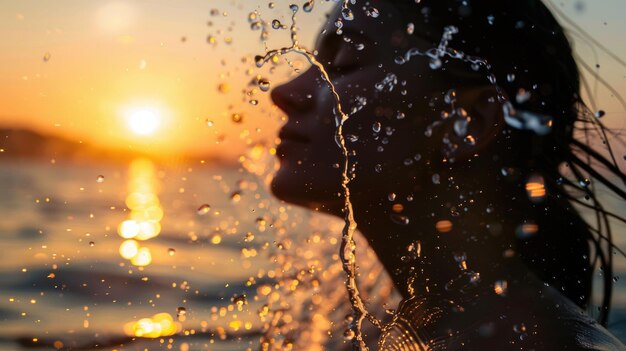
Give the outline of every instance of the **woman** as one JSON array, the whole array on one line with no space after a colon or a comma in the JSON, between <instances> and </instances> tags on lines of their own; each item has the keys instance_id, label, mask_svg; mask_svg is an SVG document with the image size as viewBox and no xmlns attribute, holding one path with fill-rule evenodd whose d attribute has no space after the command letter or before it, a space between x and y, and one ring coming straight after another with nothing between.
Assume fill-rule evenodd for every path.
<instances>
[{"instance_id":1,"label":"woman","mask_svg":"<svg viewBox=\"0 0 626 351\"><path fill-rule=\"evenodd\" d=\"M400 0L396 1L370 1L354 20L342 20L341 6L335 10L318 41L315 59L323 64L349 118L342 129L350 161L350 198L357 224L405 299L391 322L385 328L379 346L384 349L549 350L620 350L626 347L584 312L590 298L594 260L598 257L606 273L605 302L599 319L604 325L610 297L611 257L603 252L611 241L585 222L572 205L575 200L598 211L599 219L607 216L596 199L584 174L596 177L625 199L624 193L583 161L588 156L624 181L618 168L574 136L575 122L583 118L578 70L562 28L539 0L423 1ZM318 69L311 69L272 92L274 103L288 115L277 152L281 164L272 184L273 193L282 200L344 217L344 192L341 186L344 160L335 136L338 105ZM569 194L574 186L589 197L582 201ZM591 117L585 123L599 125Z\"/></svg>"}]
</instances>

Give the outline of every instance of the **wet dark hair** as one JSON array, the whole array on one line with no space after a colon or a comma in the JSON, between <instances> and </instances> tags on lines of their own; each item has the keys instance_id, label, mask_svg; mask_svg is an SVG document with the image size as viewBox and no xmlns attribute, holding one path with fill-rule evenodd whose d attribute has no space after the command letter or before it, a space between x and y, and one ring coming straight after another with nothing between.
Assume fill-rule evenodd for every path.
<instances>
[{"instance_id":1,"label":"wet dark hair","mask_svg":"<svg viewBox=\"0 0 626 351\"><path fill-rule=\"evenodd\" d=\"M541 279L556 288L582 308L587 308L591 297L593 273L598 265L603 273L604 286L603 300L598 319L605 326L607 322L613 281L613 251L623 252L614 246L609 217L626 222L623 218L607 211L597 197L593 179L601 183L622 199L626 199L626 193L608 178L613 176L626 184L626 176L618 167L607 138L607 130L596 116L587 108L580 95L581 79L570 43L562 27L544 4L538 0L423 0L417 5L414 0L383 0L399 8L406 22L426 22L432 32L419 34L437 44L446 26L456 26L460 32L450 43L450 48L487 60L489 65L483 77L492 74L514 108L552 117L552 124L549 135L538 135L532 131L507 128L501 141L506 148L506 165L519 171L518 177L508 185L518 194L524 191L525 181L529 174L536 173L544 177L548 196L543 203L534 204L534 219L542 230L532 238L518 239L516 250L528 267ZM585 222L573 206L573 202L594 211L597 219L593 225ZM589 146L588 141L594 132L606 147L607 156ZM522 102L515 99L521 88L530 93L530 99ZM456 59L447 58L449 64ZM567 218L556 222L554 218Z\"/></svg>"}]
</instances>

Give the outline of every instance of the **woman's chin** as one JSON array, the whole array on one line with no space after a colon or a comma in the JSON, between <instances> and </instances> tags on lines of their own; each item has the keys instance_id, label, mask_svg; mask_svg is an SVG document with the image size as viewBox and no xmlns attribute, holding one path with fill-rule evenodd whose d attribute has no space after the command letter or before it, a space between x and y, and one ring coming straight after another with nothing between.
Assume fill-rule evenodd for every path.
<instances>
[{"instance_id":1,"label":"woman's chin","mask_svg":"<svg viewBox=\"0 0 626 351\"><path fill-rule=\"evenodd\" d=\"M270 189L273 195L277 198L288 203L295 205L328 213L335 214L334 212L341 212L343 202L343 198L338 194L341 194L341 188L339 184L332 186L323 186L324 179L319 179L308 181L307 177L295 174L282 166L276 173L273 178L270 185Z\"/></svg>"}]
</instances>

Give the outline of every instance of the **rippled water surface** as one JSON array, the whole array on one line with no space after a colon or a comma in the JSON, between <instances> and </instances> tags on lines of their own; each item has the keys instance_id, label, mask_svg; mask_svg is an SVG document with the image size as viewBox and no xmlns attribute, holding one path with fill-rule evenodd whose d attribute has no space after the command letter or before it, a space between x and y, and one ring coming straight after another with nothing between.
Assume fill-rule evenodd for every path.
<instances>
[{"instance_id":1,"label":"rippled water surface","mask_svg":"<svg viewBox=\"0 0 626 351\"><path fill-rule=\"evenodd\" d=\"M2 162L0 177L1 236L2 258L0 262L0 347L4 350L37 349L95 349L118 350L166 349L183 350L258 350L261 334L279 336L284 349L305 350L339 349L348 345L341 334L346 327L345 317L349 311L338 252L342 222L288 207L274 200L266 193L264 182L241 169L201 164L193 165L159 166L147 160L137 160L126 166L86 166L29 162ZM359 264L366 300L374 311L395 307L387 281L370 253L361 255ZM623 340L625 335L626 297L623 280L616 281L612 331ZM127 234L119 225L128 220L157 222L160 228L146 236ZM135 241L138 251L146 248L148 257L119 249L126 240ZM270 317L283 320L272 333L265 328ZM617 276L624 276L624 263L618 261Z\"/></svg>"}]
</instances>

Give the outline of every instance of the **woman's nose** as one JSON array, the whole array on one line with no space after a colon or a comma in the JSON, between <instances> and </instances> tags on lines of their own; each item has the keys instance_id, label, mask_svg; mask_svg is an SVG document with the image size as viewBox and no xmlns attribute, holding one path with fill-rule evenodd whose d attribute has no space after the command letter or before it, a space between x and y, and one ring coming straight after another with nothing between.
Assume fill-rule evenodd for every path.
<instances>
[{"instance_id":1,"label":"woman's nose","mask_svg":"<svg viewBox=\"0 0 626 351\"><path fill-rule=\"evenodd\" d=\"M314 87L316 83L316 79L314 78L315 70L311 68L301 75L290 81L273 89L271 93L271 97L275 105L289 115L293 113L303 113L313 108L315 104L314 99Z\"/></svg>"}]
</instances>

